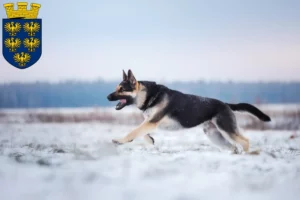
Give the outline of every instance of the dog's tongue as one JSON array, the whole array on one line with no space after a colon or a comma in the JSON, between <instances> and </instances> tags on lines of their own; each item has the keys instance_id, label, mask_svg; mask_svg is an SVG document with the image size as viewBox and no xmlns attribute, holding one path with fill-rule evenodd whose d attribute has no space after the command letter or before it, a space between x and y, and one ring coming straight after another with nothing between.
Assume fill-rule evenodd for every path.
<instances>
[{"instance_id":1,"label":"dog's tongue","mask_svg":"<svg viewBox=\"0 0 300 200\"><path fill-rule=\"evenodd\" d=\"M121 98L120 103L125 104L126 103L126 99L122 99Z\"/></svg>"},{"instance_id":2,"label":"dog's tongue","mask_svg":"<svg viewBox=\"0 0 300 200\"><path fill-rule=\"evenodd\" d=\"M123 108L126 104L126 99L121 99L117 105L116 106L116 110L119 110Z\"/></svg>"}]
</instances>

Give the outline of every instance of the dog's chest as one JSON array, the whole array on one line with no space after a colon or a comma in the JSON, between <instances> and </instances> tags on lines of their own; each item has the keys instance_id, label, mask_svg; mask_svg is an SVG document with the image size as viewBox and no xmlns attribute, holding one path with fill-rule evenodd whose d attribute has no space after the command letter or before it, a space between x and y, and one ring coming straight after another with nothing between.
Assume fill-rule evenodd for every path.
<instances>
[{"instance_id":1,"label":"dog's chest","mask_svg":"<svg viewBox=\"0 0 300 200\"><path fill-rule=\"evenodd\" d=\"M177 120L173 119L166 115L157 123L159 123L158 128L162 129L173 130L178 130L183 128L182 126ZM157 113L160 109L156 107L152 107L154 108L146 109L148 110L144 111L143 115L145 119L150 121Z\"/></svg>"},{"instance_id":2,"label":"dog's chest","mask_svg":"<svg viewBox=\"0 0 300 200\"><path fill-rule=\"evenodd\" d=\"M149 108L143 112L144 119L149 120L149 121L154 117L158 110L158 108L156 107L151 107L153 108Z\"/></svg>"},{"instance_id":3,"label":"dog's chest","mask_svg":"<svg viewBox=\"0 0 300 200\"><path fill-rule=\"evenodd\" d=\"M168 116L164 116L166 117L163 117L161 121L160 120L158 128L170 130L178 130L183 129L183 127L177 120L173 119Z\"/></svg>"}]
</instances>

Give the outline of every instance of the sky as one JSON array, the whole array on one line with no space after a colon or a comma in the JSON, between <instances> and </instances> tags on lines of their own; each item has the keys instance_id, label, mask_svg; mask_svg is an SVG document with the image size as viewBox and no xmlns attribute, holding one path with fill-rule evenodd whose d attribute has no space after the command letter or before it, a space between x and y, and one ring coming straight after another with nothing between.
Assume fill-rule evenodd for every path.
<instances>
[{"instance_id":1,"label":"sky","mask_svg":"<svg viewBox=\"0 0 300 200\"><path fill-rule=\"evenodd\" d=\"M113 0L109 1L95 0L76 1L72 0L36 0L28 3L41 3L41 8L38 17L43 19L43 54L39 61L31 67L24 70L17 69L9 64L0 55L0 83L45 81L54 82L69 80L120 80L122 76L122 70L132 69L138 80L173 81L192 81L196 80L215 81L300 81L300 1L296 0L243 0L213 0L209 1L175 0ZM5 10L1 5L0 10L0 17L6 18ZM9 2L1 0L1 4Z\"/></svg>"}]
</instances>

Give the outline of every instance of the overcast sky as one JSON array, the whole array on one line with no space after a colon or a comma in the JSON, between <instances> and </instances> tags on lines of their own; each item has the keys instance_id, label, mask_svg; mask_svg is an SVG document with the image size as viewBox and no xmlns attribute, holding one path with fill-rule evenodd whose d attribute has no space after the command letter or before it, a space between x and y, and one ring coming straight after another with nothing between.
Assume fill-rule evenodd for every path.
<instances>
[{"instance_id":1,"label":"overcast sky","mask_svg":"<svg viewBox=\"0 0 300 200\"><path fill-rule=\"evenodd\" d=\"M67 0L34 0L42 5L39 16L43 19L43 55L37 63L28 69L20 70L9 65L1 55L0 60L0 82L10 82L15 81L30 82L38 80L47 81L58 81L70 79L93 80L100 78L107 80L120 80L122 69L132 69L137 79L162 81L183 80L214 80L225 81L229 80L240 81L285 81L300 80L300 0L238 0L234 1L216 0L197 1L185 0L144 0L127 1L121 0L115 1L87 0L83 1ZM6 18L5 10L1 5L0 16Z\"/></svg>"}]
</instances>

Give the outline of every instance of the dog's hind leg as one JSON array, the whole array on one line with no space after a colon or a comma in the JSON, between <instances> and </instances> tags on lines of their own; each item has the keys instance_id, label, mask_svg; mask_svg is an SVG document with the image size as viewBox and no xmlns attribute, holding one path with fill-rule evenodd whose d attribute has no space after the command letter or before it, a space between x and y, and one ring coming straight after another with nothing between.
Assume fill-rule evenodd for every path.
<instances>
[{"instance_id":1,"label":"dog's hind leg","mask_svg":"<svg viewBox=\"0 0 300 200\"><path fill-rule=\"evenodd\" d=\"M249 147L249 140L240 134L239 129L238 130L236 119L234 113L229 109L224 109L224 110L220 112L214 117L213 121L224 138L230 142L231 144L237 146L240 150L240 146L246 152L248 151Z\"/></svg>"},{"instance_id":2,"label":"dog's hind leg","mask_svg":"<svg viewBox=\"0 0 300 200\"><path fill-rule=\"evenodd\" d=\"M149 135L151 134L148 134L144 136L144 139L149 143L153 145L154 145L155 141L153 137L151 136Z\"/></svg>"},{"instance_id":3,"label":"dog's hind leg","mask_svg":"<svg viewBox=\"0 0 300 200\"><path fill-rule=\"evenodd\" d=\"M206 135L213 145L217 147L220 150L225 150L223 149L230 150L234 150L236 147L226 140L217 128L211 121L206 121L203 126L203 130Z\"/></svg>"}]
</instances>

